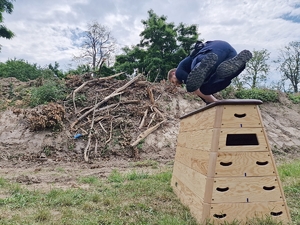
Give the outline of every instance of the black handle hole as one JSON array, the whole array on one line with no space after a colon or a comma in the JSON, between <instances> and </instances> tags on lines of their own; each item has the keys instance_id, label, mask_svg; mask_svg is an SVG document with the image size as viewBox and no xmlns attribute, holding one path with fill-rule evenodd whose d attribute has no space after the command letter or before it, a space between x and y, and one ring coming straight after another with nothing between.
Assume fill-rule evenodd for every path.
<instances>
[{"instance_id":1,"label":"black handle hole","mask_svg":"<svg viewBox=\"0 0 300 225\"><path fill-rule=\"evenodd\" d=\"M266 165L270 162L267 161L263 162L257 161L256 164L261 166Z\"/></svg>"},{"instance_id":2,"label":"black handle hole","mask_svg":"<svg viewBox=\"0 0 300 225\"><path fill-rule=\"evenodd\" d=\"M271 186L269 187L267 186L263 186L263 189L268 191L276 189L275 188L275 186Z\"/></svg>"},{"instance_id":3,"label":"black handle hole","mask_svg":"<svg viewBox=\"0 0 300 225\"><path fill-rule=\"evenodd\" d=\"M216 218L221 219L226 217L226 214L214 214L213 216Z\"/></svg>"},{"instance_id":4,"label":"black handle hole","mask_svg":"<svg viewBox=\"0 0 300 225\"><path fill-rule=\"evenodd\" d=\"M229 190L229 187L221 188L217 187L216 190L220 192L225 192Z\"/></svg>"},{"instance_id":5,"label":"black handle hole","mask_svg":"<svg viewBox=\"0 0 300 225\"><path fill-rule=\"evenodd\" d=\"M279 212L271 212L270 214L273 216L279 216L283 214L283 212L281 211Z\"/></svg>"},{"instance_id":6,"label":"black handle hole","mask_svg":"<svg viewBox=\"0 0 300 225\"><path fill-rule=\"evenodd\" d=\"M228 166L232 165L232 162L220 162L220 165L224 166Z\"/></svg>"},{"instance_id":7,"label":"black handle hole","mask_svg":"<svg viewBox=\"0 0 300 225\"><path fill-rule=\"evenodd\" d=\"M235 113L234 116L238 118L242 118L246 116L246 113L240 114Z\"/></svg>"}]
</instances>

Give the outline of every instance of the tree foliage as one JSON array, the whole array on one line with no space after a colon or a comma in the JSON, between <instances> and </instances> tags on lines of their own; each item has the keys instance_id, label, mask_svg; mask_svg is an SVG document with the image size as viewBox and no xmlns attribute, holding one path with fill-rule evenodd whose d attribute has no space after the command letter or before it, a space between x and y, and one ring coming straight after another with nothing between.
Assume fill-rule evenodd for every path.
<instances>
[{"instance_id":1,"label":"tree foliage","mask_svg":"<svg viewBox=\"0 0 300 225\"><path fill-rule=\"evenodd\" d=\"M60 66L58 62L55 61L54 66L50 63L48 66L48 67L54 74L56 76L60 78L64 78L65 76L62 70L59 69L59 65Z\"/></svg>"},{"instance_id":2,"label":"tree foliage","mask_svg":"<svg viewBox=\"0 0 300 225\"><path fill-rule=\"evenodd\" d=\"M268 61L270 57L270 53L265 49L261 49L263 50L254 50L253 53L253 58L248 62L244 73L243 74L242 79L243 83L248 85L251 89L257 88L261 82L266 82L267 78L267 75L270 69L270 65L267 64L267 60Z\"/></svg>"},{"instance_id":3,"label":"tree foliage","mask_svg":"<svg viewBox=\"0 0 300 225\"><path fill-rule=\"evenodd\" d=\"M292 42L291 42L281 50L278 58L275 62L279 63L279 67L278 68L279 70L282 74L282 78L285 80L289 80L291 83L292 88L296 94L298 91L298 85L300 81L300 42L294 41Z\"/></svg>"},{"instance_id":4,"label":"tree foliage","mask_svg":"<svg viewBox=\"0 0 300 225\"><path fill-rule=\"evenodd\" d=\"M135 69L138 69L139 72L143 72L145 67L145 60L147 53L145 50L137 46L134 46L130 47L126 46L121 50L125 53L124 54L118 55L116 57L116 61L114 67L117 71L118 72L127 72L128 74L132 74Z\"/></svg>"},{"instance_id":5,"label":"tree foliage","mask_svg":"<svg viewBox=\"0 0 300 225\"><path fill-rule=\"evenodd\" d=\"M167 23L167 16L159 16L152 10L148 10L148 19L141 21L144 26L144 30L140 34L141 39L139 44L135 46L122 48L123 54L116 57L115 69L118 71L122 71L127 73L132 74L136 68L148 76L149 81L158 81L167 78L167 72L172 68L176 67L181 60L188 55L191 44L196 42L198 38L197 27L196 25L187 26L181 23L177 27L172 23Z\"/></svg>"},{"instance_id":6,"label":"tree foliage","mask_svg":"<svg viewBox=\"0 0 300 225\"><path fill-rule=\"evenodd\" d=\"M8 60L4 63L0 63L0 77L5 77L3 78L10 77L14 77L20 80L20 81L24 81L33 80L39 77L43 77L46 71L36 64L31 64L22 59L18 59L18 61L15 57L15 59L10 59Z\"/></svg>"},{"instance_id":7,"label":"tree foliage","mask_svg":"<svg viewBox=\"0 0 300 225\"><path fill-rule=\"evenodd\" d=\"M13 10L13 3L12 5L13 0L0 0L0 37L2 37L7 39L11 39L14 35L14 33L6 27L3 23L4 18L2 14L5 12L11 14ZM0 51L2 46L0 44Z\"/></svg>"},{"instance_id":8,"label":"tree foliage","mask_svg":"<svg viewBox=\"0 0 300 225\"><path fill-rule=\"evenodd\" d=\"M115 40L112 36L108 28L102 25L97 22L93 22L92 24L88 24L88 30L84 33L84 37L81 46L81 54L74 59L80 61L84 64L88 64L93 72L99 73L104 63L110 64L110 61L115 50Z\"/></svg>"}]
</instances>

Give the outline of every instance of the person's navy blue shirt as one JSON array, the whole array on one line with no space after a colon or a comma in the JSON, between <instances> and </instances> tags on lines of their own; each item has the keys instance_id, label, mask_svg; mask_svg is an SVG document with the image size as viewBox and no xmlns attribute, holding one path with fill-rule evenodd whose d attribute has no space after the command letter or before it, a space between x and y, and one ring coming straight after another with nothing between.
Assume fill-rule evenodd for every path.
<instances>
[{"instance_id":1,"label":"person's navy blue shirt","mask_svg":"<svg viewBox=\"0 0 300 225\"><path fill-rule=\"evenodd\" d=\"M180 62L176 70L175 75L178 80L185 84L187 80L188 75L191 71L191 66L193 59L192 57L188 56Z\"/></svg>"}]
</instances>

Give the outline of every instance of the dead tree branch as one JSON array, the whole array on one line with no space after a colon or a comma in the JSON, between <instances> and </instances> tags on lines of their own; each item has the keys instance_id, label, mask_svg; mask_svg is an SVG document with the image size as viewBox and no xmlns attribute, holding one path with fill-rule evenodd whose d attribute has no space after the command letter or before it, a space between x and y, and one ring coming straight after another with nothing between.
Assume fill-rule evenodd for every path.
<instances>
[{"instance_id":1,"label":"dead tree branch","mask_svg":"<svg viewBox=\"0 0 300 225\"><path fill-rule=\"evenodd\" d=\"M146 111L145 111L141 122L139 128L140 129L144 126L145 120L147 116L148 112L148 108L147 107Z\"/></svg>"},{"instance_id":2,"label":"dead tree branch","mask_svg":"<svg viewBox=\"0 0 300 225\"><path fill-rule=\"evenodd\" d=\"M150 134L155 131L155 130L159 128L159 126L165 122L167 120L164 120L154 126L141 133L138 137L136 141L134 141L131 145L132 147L136 146L139 142L145 138Z\"/></svg>"},{"instance_id":3,"label":"dead tree branch","mask_svg":"<svg viewBox=\"0 0 300 225\"><path fill-rule=\"evenodd\" d=\"M128 87L130 85L136 81L141 75L140 73L139 75L135 77L131 80L121 87L117 89L112 93L104 98L101 102L98 103L92 108L86 112L72 123L71 125L71 129L80 121L84 118L101 105L106 102L110 99L114 97L115 96L119 95L123 93L122 91Z\"/></svg>"},{"instance_id":4,"label":"dead tree branch","mask_svg":"<svg viewBox=\"0 0 300 225\"><path fill-rule=\"evenodd\" d=\"M76 105L75 101L75 97L76 93L80 91L83 87L89 83L91 83L96 82L102 80L106 80L122 75L120 74L124 74L122 73L124 72L120 73L110 76L106 77L103 77L91 80L85 82L73 91L73 95L72 93L73 99L73 103L75 114L77 113Z\"/></svg>"},{"instance_id":5,"label":"dead tree branch","mask_svg":"<svg viewBox=\"0 0 300 225\"><path fill-rule=\"evenodd\" d=\"M94 124L95 114L95 109L96 109L94 106L92 121L88 137L88 142L86 147L84 151L84 159L87 163L88 161L88 152L90 145L92 134L92 132ZM97 98L96 96L95 105L97 104Z\"/></svg>"}]
</instances>

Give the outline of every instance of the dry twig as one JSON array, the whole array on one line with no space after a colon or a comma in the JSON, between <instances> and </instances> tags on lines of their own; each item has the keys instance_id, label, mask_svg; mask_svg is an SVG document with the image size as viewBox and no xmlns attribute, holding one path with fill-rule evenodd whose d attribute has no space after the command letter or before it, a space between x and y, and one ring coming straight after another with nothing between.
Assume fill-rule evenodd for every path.
<instances>
[{"instance_id":1,"label":"dry twig","mask_svg":"<svg viewBox=\"0 0 300 225\"><path fill-rule=\"evenodd\" d=\"M138 137L136 141L134 141L131 145L132 147L136 146L139 142L145 138L150 134L155 131L155 130L159 128L160 125L166 121L167 120L164 120L154 126L141 133Z\"/></svg>"},{"instance_id":2,"label":"dry twig","mask_svg":"<svg viewBox=\"0 0 300 225\"><path fill-rule=\"evenodd\" d=\"M144 126L145 120L148 113L148 109L147 107L146 111L145 111L141 122L139 128L140 129Z\"/></svg>"},{"instance_id":3,"label":"dry twig","mask_svg":"<svg viewBox=\"0 0 300 225\"><path fill-rule=\"evenodd\" d=\"M73 99L73 104L75 113L76 115L77 111L75 101L75 97L76 93L82 89L83 87L89 83L95 82L101 80L106 80L122 75L120 74L124 74L122 73L124 72L120 73L110 76L106 77L102 77L97 79L90 80L85 82L73 91L73 95L72 93Z\"/></svg>"},{"instance_id":4,"label":"dry twig","mask_svg":"<svg viewBox=\"0 0 300 225\"><path fill-rule=\"evenodd\" d=\"M122 91L128 87L130 85L136 81L141 75L140 73L139 75L135 77L131 80L121 87L117 89L112 93L104 98L101 102L97 103L94 107L86 112L72 123L71 125L71 129L73 129L73 128L78 122L84 118L101 105L106 102L110 99L114 97L115 96L119 95L123 93Z\"/></svg>"},{"instance_id":5,"label":"dry twig","mask_svg":"<svg viewBox=\"0 0 300 225\"><path fill-rule=\"evenodd\" d=\"M107 133L107 132L103 126L100 120L99 123L99 124L101 128L102 128L105 133Z\"/></svg>"},{"instance_id":6,"label":"dry twig","mask_svg":"<svg viewBox=\"0 0 300 225\"><path fill-rule=\"evenodd\" d=\"M88 137L88 142L86 147L84 151L84 158L87 163L88 161L88 152L90 145L92 134L92 132L94 124L95 114L95 109L96 109L94 106L92 121ZM95 106L97 103L97 97L96 95Z\"/></svg>"},{"instance_id":7,"label":"dry twig","mask_svg":"<svg viewBox=\"0 0 300 225\"><path fill-rule=\"evenodd\" d=\"M112 125L112 121L111 120L110 129L110 134L109 139L104 143L106 144L111 140L112 134L112 129L113 129Z\"/></svg>"}]
</instances>

